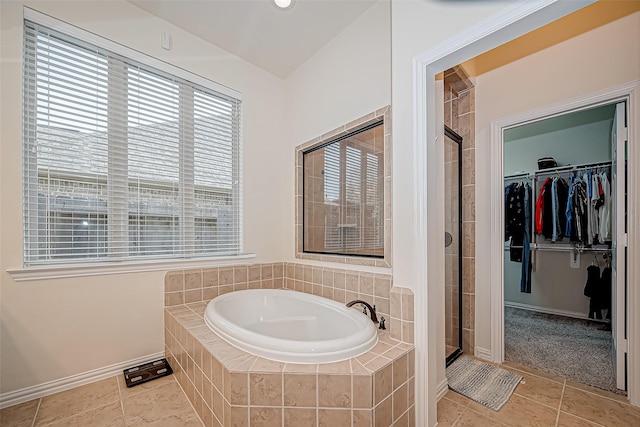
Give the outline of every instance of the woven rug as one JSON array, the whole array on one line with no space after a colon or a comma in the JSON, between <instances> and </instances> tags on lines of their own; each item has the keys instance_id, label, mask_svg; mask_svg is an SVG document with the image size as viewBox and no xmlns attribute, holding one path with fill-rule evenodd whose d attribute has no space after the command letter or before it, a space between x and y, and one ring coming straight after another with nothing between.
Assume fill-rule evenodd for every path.
<instances>
[{"instance_id":1,"label":"woven rug","mask_svg":"<svg viewBox=\"0 0 640 427\"><path fill-rule=\"evenodd\" d=\"M522 376L495 366L467 357L461 357L445 369L449 387L453 390L485 406L497 411L506 403L515 389L522 379Z\"/></svg>"}]
</instances>

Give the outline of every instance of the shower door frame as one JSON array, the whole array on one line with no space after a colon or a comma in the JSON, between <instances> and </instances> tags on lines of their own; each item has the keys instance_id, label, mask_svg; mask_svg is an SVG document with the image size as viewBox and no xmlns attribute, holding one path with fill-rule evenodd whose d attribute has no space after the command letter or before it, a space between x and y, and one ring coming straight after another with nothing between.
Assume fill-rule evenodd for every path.
<instances>
[{"instance_id":1,"label":"shower door frame","mask_svg":"<svg viewBox=\"0 0 640 427\"><path fill-rule=\"evenodd\" d=\"M463 137L446 125L444 125L444 136L449 138L458 144L458 233L458 342L457 349L452 353L446 356L446 366L448 366L463 353L462 341L463 329L462 327L463 323L462 314L463 316L462 297L462 277L463 259L462 255L463 251L463 243L462 192L462 180L463 160L462 151Z\"/></svg>"}]
</instances>

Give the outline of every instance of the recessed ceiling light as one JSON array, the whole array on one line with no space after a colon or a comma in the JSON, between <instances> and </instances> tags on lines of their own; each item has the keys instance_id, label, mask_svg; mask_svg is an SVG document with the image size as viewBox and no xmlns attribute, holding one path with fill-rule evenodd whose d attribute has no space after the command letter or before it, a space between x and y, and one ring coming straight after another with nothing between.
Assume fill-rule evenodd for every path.
<instances>
[{"instance_id":1,"label":"recessed ceiling light","mask_svg":"<svg viewBox=\"0 0 640 427\"><path fill-rule=\"evenodd\" d=\"M292 0L273 0L273 4L279 9L284 10L290 9L293 5L294 1Z\"/></svg>"}]
</instances>

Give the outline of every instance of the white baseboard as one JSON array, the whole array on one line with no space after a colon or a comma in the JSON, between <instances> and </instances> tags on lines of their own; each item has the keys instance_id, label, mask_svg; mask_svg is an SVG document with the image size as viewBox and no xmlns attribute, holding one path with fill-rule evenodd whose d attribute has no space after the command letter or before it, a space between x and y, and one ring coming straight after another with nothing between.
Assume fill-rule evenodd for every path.
<instances>
[{"instance_id":1,"label":"white baseboard","mask_svg":"<svg viewBox=\"0 0 640 427\"><path fill-rule=\"evenodd\" d=\"M543 313L550 314L559 315L574 318L588 320L595 320L593 319L589 319L587 314L580 312L576 312L536 306L527 304L513 302L509 302L505 301L504 306Z\"/></svg>"},{"instance_id":2,"label":"white baseboard","mask_svg":"<svg viewBox=\"0 0 640 427\"><path fill-rule=\"evenodd\" d=\"M477 347L474 350L474 355L479 358L485 360L489 361L493 361L492 357L492 353L491 350Z\"/></svg>"},{"instance_id":3,"label":"white baseboard","mask_svg":"<svg viewBox=\"0 0 640 427\"><path fill-rule=\"evenodd\" d=\"M446 378L439 384L438 384L436 392L438 392L437 393L436 397L438 402L445 394L446 394L449 388L448 387L448 383Z\"/></svg>"},{"instance_id":4,"label":"white baseboard","mask_svg":"<svg viewBox=\"0 0 640 427\"><path fill-rule=\"evenodd\" d=\"M36 385L13 391L0 394L0 409L31 400L74 388L83 385L121 374L124 369L164 357L164 352L156 353L97 369Z\"/></svg>"}]
</instances>

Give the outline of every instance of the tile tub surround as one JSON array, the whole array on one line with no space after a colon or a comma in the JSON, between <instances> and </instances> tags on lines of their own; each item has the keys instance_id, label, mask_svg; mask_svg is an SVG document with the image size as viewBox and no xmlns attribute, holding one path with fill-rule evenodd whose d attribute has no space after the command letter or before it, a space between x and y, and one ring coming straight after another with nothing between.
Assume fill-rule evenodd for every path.
<instances>
[{"instance_id":1,"label":"tile tub surround","mask_svg":"<svg viewBox=\"0 0 640 427\"><path fill-rule=\"evenodd\" d=\"M412 346L392 339L388 332L379 332L379 343L370 351L360 356L341 362L312 365L285 364L257 357L236 348L220 338L205 325L203 317L207 302L203 301L165 308L165 351L177 379L205 425L218 427L303 426L412 426L414 417L414 350Z\"/></svg>"},{"instance_id":2,"label":"tile tub surround","mask_svg":"<svg viewBox=\"0 0 640 427\"><path fill-rule=\"evenodd\" d=\"M237 290L252 289L272 289L285 288L325 297L341 303L359 299L376 305L378 316L385 316L387 328L393 339L412 344L414 339L413 293L407 288L392 287L392 275L310 265L299 263L264 263L262 264L227 266L214 268L171 271L165 275L165 307L205 301L209 301L219 295Z\"/></svg>"},{"instance_id":3,"label":"tile tub surround","mask_svg":"<svg viewBox=\"0 0 640 427\"><path fill-rule=\"evenodd\" d=\"M265 263L263 264L224 266L220 267L170 271L165 276L165 307L205 301L209 301L219 295L238 290L255 289L275 289L282 288L284 283L284 263Z\"/></svg>"}]
</instances>

